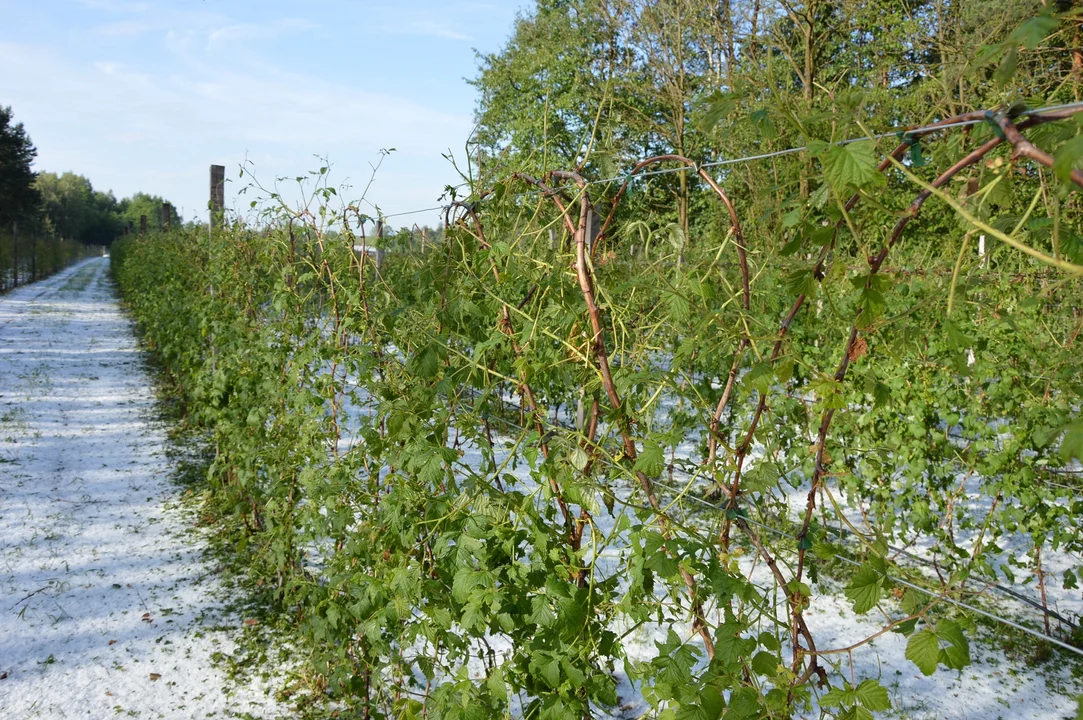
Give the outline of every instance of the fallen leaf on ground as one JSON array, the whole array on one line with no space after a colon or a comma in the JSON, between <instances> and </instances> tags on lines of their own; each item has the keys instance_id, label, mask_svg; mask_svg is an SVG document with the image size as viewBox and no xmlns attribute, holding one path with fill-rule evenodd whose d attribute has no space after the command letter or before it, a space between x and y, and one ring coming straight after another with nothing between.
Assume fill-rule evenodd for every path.
<instances>
[{"instance_id":1,"label":"fallen leaf on ground","mask_svg":"<svg viewBox=\"0 0 1083 720\"><path fill-rule=\"evenodd\" d=\"M112 646L113 645L117 643L117 640L115 639L111 639L110 641L109 639L108 645Z\"/></svg>"},{"instance_id":2,"label":"fallen leaf on ground","mask_svg":"<svg viewBox=\"0 0 1083 720\"><path fill-rule=\"evenodd\" d=\"M255 626L259 624L259 620L254 618L244 619L244 624L248 626Z\"/></svg>"},{"instance_id":3,"label":"fallen leaf on ground","mask_svg":"<svg viewBox=\"0 0 1083 720\"><path fill-rule=\"evenodd\" d=\"M149 677L151 681L156 681L160 679L161 675L158 673L151 673L150 672Z\"/></svg>"}]
</instances>

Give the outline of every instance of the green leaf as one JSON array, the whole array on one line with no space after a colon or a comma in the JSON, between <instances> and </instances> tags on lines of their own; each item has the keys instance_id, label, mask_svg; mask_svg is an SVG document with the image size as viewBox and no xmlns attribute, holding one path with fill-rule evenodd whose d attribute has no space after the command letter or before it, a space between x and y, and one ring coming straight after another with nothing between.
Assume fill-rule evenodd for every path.
<instances>
[{"instance_id":1,"label":"green leaf","mask_svg":"<svg viewBox=\"0 0 1083 720\"><path fill-rule=\"evenodd\" d=\"M1072 170L1077 168L1083 158L1083 134L1080 134L1062 144L1059 149L1055 152L1053 169L1056 176L1064 182L1069 182Z\"/></svg>"},{"instance_id":2,"label":"green leaf","mask_svg":"<svg viewBox=\"0 0 1083 720\"><path fill-rule=\"evenodd\" d=\"M792 295L803 295L809 298L814 298L820 285L815 276L813 268L803 268L795 271L786 276L784 280L784 284L788 292Z\"/></svg>"},{"instance_id":3,"label":"green leaf","mask_svg":"<svg viewBox=\"0 0 1083 720\"><path fill-rule=\"evenodd\" d=\"M538 595L531 598L532 611L530 617L530 621L541 626L548 626L554 621L555 617L549 604L548 599L544 596Z\"/></svg>"},{"instance_id":4,"label":"green leaf","mask_svg":"<svg viewBox=\"0 0 1083 720\"><path fill-rule=\"evenodd\" d=\"M838 720L874 720L872 713L863 707L859 706L855 706L848 709L843 713L838 716Z\"/></svg>"},{"instance_id":5,"label":"green leaf","mask_svg":"<svg viewBox=\"0 0 1083 720\"><path fill-rule=\"evenodd\" d=\"M483 619L484 611L484 607L482 601L478 599L473 599L464 606L461 622L462 626L468 630L478 629Z\"/></svg>"},{"instance_id":6,"label":"green leaf","mask_svg":"<svg viewBox=\"0 0 1083 720\"><path fill-rule=\"evenodd\" d=\"M878 409L884 407L888 406L891 400L891 389L884 383L877 381L874 386L873 391L873 401L874 407Z\"/></svg>"},{"instance_id":7,"label":"green leaf","mask_svg":"<svg viewBox=\"0 0 1083 720\"><path fill-rule=\"evenodd\" d=\"M327 607L326 614L328 625L333 628L337 627L342 614L338 606L332 604Z\"/></svg>"},{"instance_id":8,"label":"green leaf","mask_svg":"<svg viewBox=\"0 0 1083 720\"><path fill-rule=\"evenodd\" d=\"M691 307L686 297L678 291L669 291L665 293L667 305L669 309L671 319L677 322L682 322L687 320L691 314Z\"/></svg>"},{"instance_id":9,"label":"green leaf","mask_svg":"<svg viewBox=\"0 0 1083 720\"><path fill-rule=\"evenodd\" d=\"M642 451L638 456L634 465L634 470L642 472L650 477L656 477L662 474L665 467L665 459L663 451L659 444L651 441L646 441Z\"/></svg>"},{"instance_id":10,"label":"green leaf","mask_svg":"<svg viewBox=\"0 0 1083 720\"><path fill-rule=\"evenodd\" d=\"M1067 462L1073 459L1083 461L1083 420L1078 420L1064 427L1065 434L1061 442L1059 453L1062 459Z\"/></svg>"},{"instance_id":11,"label":"green leaf","mask_svg":"<svg viewBox=\"0 0 1083 720\"><path fill-rule=\"evenodd\" d=\"M474 570L467 566L459 567L454 576L452 587L452 594L455 600L459 602L466 602L470 595L473 589L477 584Z\"/></svg>"},{"instance_id":12,"label":"green leaf","mask_svg":"<svg viewBox=\"0 0 1083 720\"><path fill-rule=\"evenodd\" d=\"M974 340L957 324L950 320L945 318L943 324L946 336L950 347L954 349L958 349L970 347L974 344Z\"/></svg>"},{"instance_id":13,"label":"green leaf","mask_svg":"<svg viewBox=\"0 0 1083 720\"><path fill-rule=\"evenodd\" d=\"M1005 86L1010 82L1016 71L1018 62L1018 53L1016 47L1009 47L1006 50L994 74L994 79L997 84L1001 86Z\"/></svg>"},{"instance_id":14,"label":"green leaf","mask_svg":"<svg viewBox=\"0 0 1083 720\"><path fill-rule=\"evenodd\" d=\"M759 393L763 394L768 392L775 378L773 368L769 362L762 362L756 364L748 371L747 380Z\"/></svg>"},{"instance_id":15,"label":"green leaf","mask_svg":"<svg viewBox=\"0 0 1083 720\"><path fill-rule=\"evenodd\" d=\"M876 679L866 679L859 684L855 690L855 697L860 704L871 711L886 711L891 709L891 703L886 689Z\"/></svg>"},{"instance_id":16,"label":"green leaf","mask_svg":"<svg viewBox=\"0 0 1083 720\"><path fill-rule=\"evenodd\" d=\"M579 688L583 686L586 680L585 674L576 666L565 658L562 662L561 665L573 688Z\"/></svg>"},{"instance_id":17,"label":"green leaf","mask_svg":"<svg viewBox=\"0 0 1083 720\"><path fill-rule=\"evenodd\" d=\"M581 471L586 467L589 457L585 451L580 446L576 446L569 452L569 462L577 471Z\"/></svg>"},{"instance_id":18,"label":"green leaf","mask_svg":"<svg viewBox=\"0 0 1083 720\"><path fill-rule=\"evenodd\" d=\"M722 93L716 90L703 102L703 114L697 125L698 129L705 132L709 132L723 119L730 115L738 106L738 96L733 93Z\"/></svg>"},{"instance_id":19,"label":"green leaf","mask_svg":"<svg viewBox=\"0 0 1083 720\"><path fill-rule=\"evenodd\" d=\"M884 177L878 170L878 162L873 141L864 140L851 143L833 146L821 156L825 177L830 185L841 195L850 190L870 187L884 183Z\"/></svg>"},{"instance_id":20,"label":"green leaf","mask_svg":"<svg viewBox=\"0 0 1083 720\"><path fill-rule=\"evenodd\" d=\"M508 685L504 680L504 671L497 665L485 680L485 685L492 694L503 701L508 698Z\"/></svg>"},{"instance_id":21,"label":"green leaf","mask_svg":"<svg viewBox=\"0 0 1083 720\"><path fill-rule=\"evenodd\" d=\"M859 304L861 311L856 323L859 328L863 329L868 327L881 317L886 307L886 302L882 293L879 289L870 287L862 289L859 298Z\"/></svg>"},{"instance_id":22,"label":"green leaf","mask_svg":"<svg viewBox=\"0 0 1083 720\"><path fill-rule=\"evenodd\" d=\"M908 588L903 594L900 605L903 612L909 615L917 614L924 601L927 600L926 596Z\"/></svg>"},{"instance_id":23,"label":"green leaf","mask_svg":"<svg viewBox=\"0 0 1083 720\"><path fill-rule=\"evenodd\" d=\"M1059 22L1047 9L1040 14L1028 19L1012 32L1008 42L1022 45L1028 50L1034 50L1048 36L1058 28Z\"/></svg>"},{"instance_id":24,"label":"green leaf","mask_svg":"<svg viewBox=\"0 0 1083 720\"><path fill-rule=\"evenodd\" d=\"M937 623L936 630L938 637L946 642L947 646L941 651L940 660L944 665L952 669L961 669L970 664L969 644L959 624L949 619L942 619Z\"/></svg>"},{"instance_id":25,"label":"green leaf","mask_svg":"<svg viewBox=\"0 0 1083 720\"><path fill-rule=\"evenodd\" d=\"M759 645L773 652L778 652L781 648L781 644L776 636L768 632L762 632L758 637L758 641Z\"/></svg>"},{"instance_id":26,"label":"green leaf","mask_svg":"<svg viewBox=\"0 0 1083 720\"><path fill-rule=\"evenodd\" d=\"M924 675L928 676L934 673L940 658L939 638L928 628L911 635L906 648L905 657L915 663Z\"/></svg>"},{"instance_id":27,"label":"green leaf","mask_svg":"<svg viewBox=\"0 0 1083 720\"><path fill-rule=\"evenodd\" d=\"M424 462L419 473L419 478L425 483L429 485L438 485L444 478L444 469L442 459L440 455L434 454L428 457Z\"/></svg>"},{"instance_id":28,"label":"green leaf","mask_svg":"<svg viewBox=\"0 0 1083 720\"><path fill-rule=\"evenodd\" d=\"M852 689L835 687L831 689L821 697L819 702L822 707L839 707L845 704L853 703L854 699L854 693Z\"/></svg>"},{"instance_id":29,"label":"green leaf","mask_svg":"<svg viewBox=\"0 0 1083 720\"><path fill-rule=\"evenodd\" d=\"M437 373L440 366L440 359L438 347L429 344L414 357L413 367L418 376L424 378L433 378Z\"/></svg>"},{"instance_id":30,"label":"green leaf","mask_svg":"<svg viewBox=\"0 0 1083 720\"><path fill-rule=\"evenodd\" d=\"M716 720L720 718L725 708L725 701L721 692L715 687L708 686L703 689L700 696L700 706L704 713L707 720Z\"/></svg>"},{"instance_id":31,"label":"green leaf","mask_svg":"<svg viewBox=\"0 0 1083 720\"><path fill-rule=\"evenodd\" d=\"M751 639L742 638L739 634L743 626L737 623L726 623L719 627L716 636L716 657L723 662L730 663L745 657L754 649L756 642Z\"/></svg>"},{"instance_id":32,"label":"green leaf","mask_svg":"<svg viewBox=\"0 0 1083 720\"><path fill-rule=\"evenodd\" d=\"M560 661L558 657L554 657L550 662L540 666L541 675L551 687L555 689L559 686L560 676Z\"/></svg>"},{"instance_id":33,"label":"green leaf","mask_svg":"<svg viewBox=\"0 0 1083 720\"><path fill-rule=\"evenodd\" d=\"M821 540L817 540L813 542L811 550L816 557L822 560L829 560L835 557L839 549L833 544L829 542Z\"/></svg>"},{"instance_id":34,"label":"green leaf","mask_svg":"<svg viewBox=\"0 0 1083 720\"><path fill-rule=\"evenodd\" d=\"M778 658L774 655L770 653L761 651L754 656L751 664L752 670L758 674L765 675L772 675L776 672L778 664Z\"/></svg>"},{"instance_id":35,"label":"green leaf","mask_svg":"<svg viewBox=\"0 0 1083 720\"><path fill-rule=\"evenodd\" d=\"M847 587L845 591L846 596L854 603L854 611L859 614L865 613L872 609L879 602L882 592L882 587L885 577L870 564L866 564L860 568Z\"/></svg>"},{"instance_id":36,"label":"green leaf","mask_svg":"<svg viewBox=\"0 0 1083 720\"><path fill-rule=\"evenodd\" d=\"M760 694L756 689L749 687L741 687L732 693L730 699L729 715L740 718L743 717L750 717L756 715L760 709Z\"/></svg>"},{"instance_id":37,"label":"green leaf","mask_svg":"<svg viewBox=\"0 0 1083 720\"><path fill-rule=\"evenodd\" d=\"M818 209L823 209L827 203L829 186L826 184L821 184L817 189L812 192L809 197L809 204Z\"/></svg>"},{"instance_id":38,"label":"green leaf","mask_svg":"<svg viewBox=\"0 0 1083 720\"><path fill-rule=\"evenodd\" d=\"M760 133L767 139L772 139L776 137L777 133L774 123L769 113L766 109L759 109L749 114L749 118Z\"/></svg>"},{"instance_id":39,"label":"green leaf","mask_svg":"<svg viewBox=\"0 0 1083 720\"><path fill-rule=\"evenodd\" d=\"M779 252L781 256L789 256L797 253L801 249L802 243L802 239L800 235L796 235L782 247Z\"/></svg>"}]
</instances>

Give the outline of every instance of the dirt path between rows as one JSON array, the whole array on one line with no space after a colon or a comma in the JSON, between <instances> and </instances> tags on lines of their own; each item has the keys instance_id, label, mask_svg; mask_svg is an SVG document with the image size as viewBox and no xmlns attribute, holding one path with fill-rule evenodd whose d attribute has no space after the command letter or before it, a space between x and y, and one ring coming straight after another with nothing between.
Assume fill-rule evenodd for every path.
<instances>
[{"instance_id":1,"label":"dirt path between rows","mask_svg":"<svg viewBox=\"0 0 1083 720\"><path fill-rule=\"evenodd\" d=\"M0 297L0 718L222 718L248 713L263 718L282 713L260 680L238 688L211 659L215 653L230 653L243 622L222 610L223 588L203 556L205 548L192 526L192 518L175 503L181 491L172 483L165 428L157 416L151 383L130 323L119 307L106 258L94 258L38 283Z\"/></svg>"}]
</instances>

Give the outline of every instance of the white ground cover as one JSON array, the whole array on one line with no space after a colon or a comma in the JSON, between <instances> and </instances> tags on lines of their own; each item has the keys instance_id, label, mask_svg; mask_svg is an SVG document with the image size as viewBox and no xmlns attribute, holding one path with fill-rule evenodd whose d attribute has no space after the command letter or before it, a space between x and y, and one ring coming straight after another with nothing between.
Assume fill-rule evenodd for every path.
<instances>
[{"instance_id":1,"label":"white ground cover","mask_svg":"<svg viewBox=\"0 0 1083 720\"><path fill-rule=\"evenodd\" d=\"M855 685L868 678L878 679L888 691L894 708L880 716L913 720L971 720L1029 718L1037 720L1073 720L1083 686L1079 661L1063 665L1064 653L1039 662L1033 659L1034 637L1019 634L1011 654L1002 649L1002 634L1009 629L990 623L967 628L972 664L958 672L941 667L928 678L905 656L907 637L890 631L850 652L823 657L823 663L836 669L832 682L848 679ZM846 648L878 633L889 619L875 611L862 616L855 614L841 584L827 579L814 587L814 597L805 618L820 650ZM622 644L630 660L649 661L658 655L657 645L665 642L670 626L681 637L702 646L690 623L678 621L664 626L648 622L635 629L627 618L619 618L614 629L620 634L631 631ZM595 708L596 716L620 720L646 717L651 710L636 683L631 682L619 661L615 673L620 704L610 710ZM983 599L966 598L999 616L1040 628L1035 609L989 592ZM766 566L752 552L741 559L742 572L768 594L775 583ZM611 532L619 514L631 512L624 502L636 502L632 491L617 491L620 501L612 514L600 509L593 520L606 536ZM604 575L622 572L627 550L618 544L599 552L598 566ZM1050 588L1051 605L1075 617L1083 608L1081 593ZM468 441L463 443L458 472L479 472L486 466L477 447ZM518 479L517 490L529 494L539 490L524 461L503 468ZM1057 567L1078 566L1078 557L1052 550L1045 554L1047 564ZM502 635L488 635L486 641L500 659L511 652L510 640ZM497 434L496 464L506 461L514 439ZM469 663L470 676L480 680L487 675L480 655ZM807 487L793 491L790 506L799 509L803 507ZM368 408L353 406L348 411L355 418L367 414ZM809 720L822 717L817 709L797 716ZM723 620L717 608L707 608L708 614L719 623ZM690 444L677 452L693 458L695 450ZM881 607L895 611L897 602L885 598ZM974 489L969 501L988 504ZM860 513L849 507L854 523L860 523ZM1034 588L1020 587L1021 593L1034 596ZM776 592L776 602L781 608L786 598ZM751 630L749 636L770 628L762 627ZM341 450L355 442L347 440Z\"/></svg>"},{"instance_id":2,"label":"white ground cover","mask_svg":"<svg viewBox=\"0 0 1083 720\"><path fill-rule=\"evenodd\" d=\"M283 715L266 683L253 677L245 686L231 682L211 657L234 651L234 639L246 630L242 619L223 610L225 589L204 557L205 546L192 528L193 518L176 504L180 491L172 482L164 426L155 419L154 395L129 320L121 313L108 272L108 258L92 258L46 280L0 297L0 718L196 718Z\"/></svg>"},{"instance_id":3,"label":"white ground cover","mask_svg":"<svg viewBox=\"0 0 1083 720\"><path fill-rule=\"evenodd\" d=\"M869 678L878 679L888 691L894 708L881 716L916 720L962 720L1031 718L1037 720L1073 720L1083 688L1079 661L1066 666L1057 654L1040 663L1033 660L1034 638L1024 635L1011 656L1001 648L1001 633L1008 629L995 624L967 628L972 664L958 672L941 667L928 678L905 656L907 637L890 631L852 651L823 658L823 663L838 670L831 680L839 684L839 675L855 684ZM875 610L861 617L855 613L840 584L828 580L816 585L806 620L820 650L844 648L876 634L887 620ZM622 644L630 660L648 661L658 655L657 645L665 642L669 626L647 623L632 631ZM618 662L616 676L621 704L604 716L619 720L643 717L651 709ZM967 598L1000 616L1038 627L1033 608L990 594L983 603ZM766 566L751 552L739 561L743 572L756 585L770 594L774 581ZM610 548L600 555L599 564L608 575L624 565L624 548ZM1078 612L1083 606L1078 591L1057 593L1060 609ZM689 623L676 622L672 626L679 636L701 646ZM612 530L616 518L601 510L593 520L607 534ZM522 464L511 472L521 480L520 490L530 490L532 483ZM462 463L481 468L481 456L468 446ZM506 645L506 638L492 637L488 641L500 653ZM485 677L481 661L471 664L472 677ZM1062 563L1070 561L1064 554L1050 551L1046 556ZM720 623L723 619L717 608L706 608L708 616ZM620 634L631 630L631 622L618 621L616 631ZM796 493L790 504L795 507L804 504L804 496ZM815 710L797 716L809 720L822 716ZM886 598L881 605L892 610L897 603ZM781 608L786 598L776 592L776 602ZM629 510L619 504L614 509L618 515ZM631 494L619 493L623 502L632 499ZM750 636L768 628L762 626L745 635ZM503 461L507 453L497 452L497 462ZM1033 594L1033 588L1019 588L1025 594Z\"/></svg>"},{"instance_id":4,"label":"white ground cover","mask_svg":"<svg viewBox=\"0 0 1083 720\"><path fill-rule=\"evenodd\" d=\"M218 653L231 653L244 620L222 607L225 589L203 556L203 546L191 530L192 520L176 503L164 427L155 420L154 398L130 325L117 306L105 259L94 259L0 300L0 719L134 716L180 718L278 715L286 711L272 700L267 684L254 678L238 688L211 659ZM1073 718L1080 681L1056 657L1039 667L1001 651L992 630L971 631L973 665L960 672L941 670L927 679L904 656L906 638L890 632L849 655L836 656L846 677L880 677L891 694L897 716L912 718ZM818 589L807 619L821 649L847 646L880 628L880 616L855 617L839 587ZM667 632L659 626L642 626L624 644L632 659L650 660ZM649 709L618 665L620 705L613 718L641 717ZM757 585L771 587L762 564L748 556L742 566ZM609 548L599 562L612 572L621 566L622 548ZM1079 595L1066 593L1056 602L1063 610L1076 611ZM477 450L468 447L461 463L480 468ZM1021 609L1004 603L997 611L1016 617ZM603 513L596 520L609 531L615 519ZM529 476L521 465L514 473L528 486ZM690 629L678 623L675 629L690 638Z\"/></svg>"}]
</instances>

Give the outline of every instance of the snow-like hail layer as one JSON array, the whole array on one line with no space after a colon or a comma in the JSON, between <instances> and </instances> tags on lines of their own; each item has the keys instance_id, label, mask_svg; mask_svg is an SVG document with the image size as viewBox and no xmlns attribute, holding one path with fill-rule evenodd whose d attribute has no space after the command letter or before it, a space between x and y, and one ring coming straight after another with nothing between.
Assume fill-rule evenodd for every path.
<instances>
[{"instance_id":1,"label":"snow-like hail layer","mask_svg":"<svg viewBox=\"0 0 1083 720\"><path fill-rule=\"evenodd\" d=\"M284 714L265 682L254 678L241 687L212 662L212 654L232 652L237 634L252 631L222 608L223 589L185 512L174 505L179 491L171 482L164 426L154 420L154 397L131 326L119 308L108 274L108 258L92 258L46 280L0 297L0 718L100 718L129 715L145 718L194 718Z\"/></svg>"}]
</instances>

